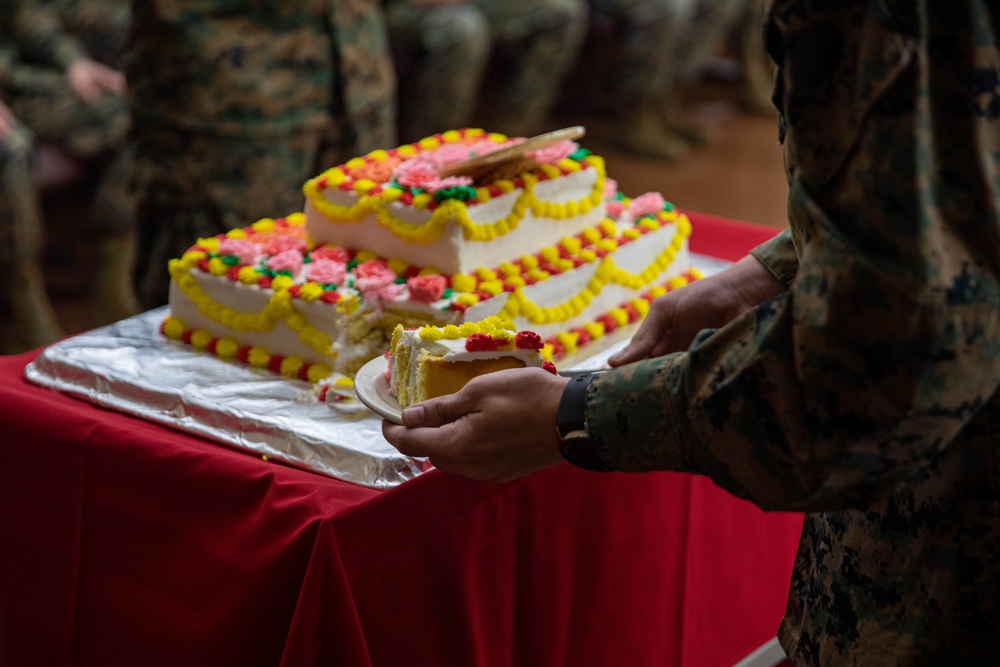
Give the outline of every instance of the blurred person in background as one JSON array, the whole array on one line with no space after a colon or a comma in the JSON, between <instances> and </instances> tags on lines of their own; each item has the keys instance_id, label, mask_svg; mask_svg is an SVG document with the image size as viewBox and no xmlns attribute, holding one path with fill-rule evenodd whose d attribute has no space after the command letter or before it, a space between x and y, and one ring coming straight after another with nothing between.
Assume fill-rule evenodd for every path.
<instances>
[{"instance_id":1,"label":"blurred person in background","mask_svg":"<svg viewBox=\"0 0 1000 667\"><path fill-rule=\"evenodd\" d=\"M630 154L672 161L684 156L692 146L710 141L710 129L686 112L686 90L701 74L709 60L720 52L736 25L759 0L588 0L594 20L608 25L615 39L610 76L603 81L597 105L609 111L614 118L615 143ZM763 46L758 36L755 44L764 58ZM759 33L759 19L753 26Z\"/></svg>"},{"instance_id":2,"label":"blurred person in background","mask_svg":"<svg viewBox=\"0 0 1000 667\"><path fill-rule=\"evenodd\" d=\"M129 81L129 105L134 121L135 183L139 221L137 284L144 306L153 307L166 303L169 284L168 261L181 255L197 238L216 235L266 217L276 217L303 210L302 185L307 179L346 159L395 144L395 78L379 0L207 0L196 3L149 0L136 3L124 47L124 62Z\"/></svg>"},{"instance_id":3,"label":"blurred person in background","mask_svg":"<svg viewBox=\"0 0 1000 667\"><path fill-rule=\"evenodd\" d=\"M34 152L40 143L52 145L98 174L88 216L100 242L88 308L90 325L103 324L137 312L138 305L131 289L131 232L134 218L129 189L130 167L125 145L129 119L122 95L126 86L123 74L92 59L82 41L67 30L54 4L37 0L6 0L0 7L0 145L0 261L6 270L2 298L5 317L12 329L4 344L14 352L48 343L62 334L45 289L41 260L44 244L44 228L38 196L30 179Z\"/></svg>"},{"instance_id":4,"label":"blurred person in background","mask_svg":"<svg viewBox=\"0 0 1000 667\"><path fill-rule=\"evenodd\" d=\"M565 77L576 63L587 23L587 9L583 0L385 0L386 15L400 78L400 101L405 112L401 117L401 138L409 142L438 132L475 125L512 136L528 136L542 131ZM496 80L485 80L495 70Z\"/></svg>"}]
</instances>

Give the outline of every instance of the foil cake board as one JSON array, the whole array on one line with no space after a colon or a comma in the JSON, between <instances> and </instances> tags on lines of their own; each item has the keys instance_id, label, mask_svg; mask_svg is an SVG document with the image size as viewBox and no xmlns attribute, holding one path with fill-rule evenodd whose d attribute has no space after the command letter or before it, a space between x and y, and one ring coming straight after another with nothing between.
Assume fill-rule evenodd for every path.
<instances>
[{"instance_id":1,"label":"foil cake board","mask_svg":"<svg viewBox=\"0 0 1000 667\"><path fill-rule=\"evenodd\" d=\"M198 352L163 337L158 330L170 309L163 307L58 342L45 348L25 369L25 377L35 384L82 398L96 404L220 442L262 456L266 456L356 484L381 489L395 487L430 468L426 460L402 455L384 440L381 431L381 418L357 403L339 409L317 400L309 384ZM583 370L605 368L607 358L627 342L628 336L617 336L585 358L564 360L559 370ZM692 254L692 263L707 275L729 264L723 260Z\"/></svg>"}]
</instances>

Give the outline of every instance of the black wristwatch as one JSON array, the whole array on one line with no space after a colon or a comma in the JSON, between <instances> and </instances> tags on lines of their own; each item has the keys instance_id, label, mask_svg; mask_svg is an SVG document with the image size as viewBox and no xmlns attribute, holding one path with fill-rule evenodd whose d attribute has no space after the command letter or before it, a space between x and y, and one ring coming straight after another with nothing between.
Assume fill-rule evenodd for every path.
<instances>
[{"instance_id":1,"label":"black wristwatch","mask_svg":"<svg viewBox=\"0 0 1000 667\"><path fill-rule=\"evenodd\" d=\"M586 422L586 393L590 382L595 378L597 374L588 374L574 377L566 386L562 394L556 417L557 432L560 438L560 452L564 459L581 468L596 472L608 472L614 469L602 460L597 450L597 444L590 436Z\"/></svg>"}]
</instances>

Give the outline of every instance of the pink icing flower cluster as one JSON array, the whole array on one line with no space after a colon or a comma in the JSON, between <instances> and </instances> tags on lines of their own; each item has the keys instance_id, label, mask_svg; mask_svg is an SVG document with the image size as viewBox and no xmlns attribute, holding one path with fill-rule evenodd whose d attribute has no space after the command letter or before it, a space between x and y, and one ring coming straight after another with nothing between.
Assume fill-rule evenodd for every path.
<instances>
[{"instance_id":1,"label":"pink icing flower cluster","mask_svg":"<svg viewBox=\"0 0 1000 667\"><path fill-rule=\"evenodd\" d=\"M346 264L350 259L350 254L345 248L338 246L329 246L326 245L315 248L311 253L311 257L314 261L320 259L326 259Z\"/></svg>"},{"instance_id":2,"label":"pink icing flower cluster","mask_svg":"<svg viewBox=\"0 0 1000 667\"><path fill-rule=\"evenodd\" d=\"M654 192L648 192L632 200L629 209L634 219L648 215L653 215L662 211L666 203L661 194Z\"/></svg>"},{"instance_id":3,"label":"pink icing flower cluster","mask_svg":"<svg viewBox=\"0 0 1000 667\"><path fill-rule=\"evenodd\" d=\"M355 270L356 278L354 284L355 288L360 292L363 300L367 303L376 306L395 299L402 293L403 285L395 283L396 273L380 260L369 260L357 266Z\"/></svg>"},{"instance_id":4,"label":"pink icing flower cluster","mask_svg":"<svg viewBox=\"0 0 1000 667\"><path fill-rule=\"evenodd\" d=\"M407 286L409 290L410 299L417 302L429 304L440 299L446 286L447 281L444 276L438 275L411 276L407 281Z\"/></svg>"},{"instance_id":5,"label":"pink icing flower cluster","mask_svg":"<svg viewBox=\"0 0 1000 667\"><path fill-rule=\"evenodd\" d=\"M303 239L291 236L278 236L266 241L264 245L264 251L269 255L277 255L289 250L294 250L301 255L306 254L308 247L307 242Z\"/></svg>"},{"instance_id":6,"label":"pink icing flower cluster","mask_svg":"<svg viewBox=\"0 0 1000 667\"><path fill-rule=\"evenodd\" d=\"M327 284L338 285L342 284L346 274L346 263L330 259L320 258L314 260L307 265L306 274L307 279L318 283Z\"/></svg>"},{"instance_id":7,"label":"pink icing flower cluster","mask_svg":"<svg viewBox=\"0 0 1000 667\"><path fill-rule=\"evenodd\" d=\"M620 217L624 209L622 201L615 199L613 199L606 202L606 211L609 217L616 219Z\"/></svg>"},{"instance_id":8,"label":"pink icing flower cluster","mask_svg":"<svg viewBox=\"0 0 1000 667\"><path fill-rule=\"evenodd\" d=\"M435 193L443 189L459 186L471 186L474 180L465 176L453 176L441 178L438 173L438 165L430 159L419 157L401 163L394 172L397 181L401 186L424 189L430 192Z\"/></svg>"},{"instance_id":9,"label":"pink icing flower cluster","mask_svg":"<svg viewBox=\"0 0 1000 667\"><path fill-rule=\"evenodd\" d=\"M294 248L289 248L274 255L269 258L266 263L266 267L277 272L286 271L290 272L294 276L299 272L303 263L303 254Z\"/></svg>"},{"instance_id":10,"label":"pink icing flower cluster","mask_svg":"<svg viewBox=\"0 0 1000 667\"><path fill-rule=\"evenodd\" d=\"M250 265L261 253L261 246L244 239L235 239L227 237L220 242L218 254L224 256L229 255L236 256L241 265Z\"/></svg>"}]
</instances>

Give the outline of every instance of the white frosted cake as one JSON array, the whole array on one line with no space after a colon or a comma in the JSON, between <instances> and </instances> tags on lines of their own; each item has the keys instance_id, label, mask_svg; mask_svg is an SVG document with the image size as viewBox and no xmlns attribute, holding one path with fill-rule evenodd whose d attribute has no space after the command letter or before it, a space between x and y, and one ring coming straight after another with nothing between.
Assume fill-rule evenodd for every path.
<instances>
[{"instance_id":1,"label":"white frosted cake","mask_svg":"<svg viewBox=\"0 0 1000 667\"><path fill-rule=\"evenodd\" d=\"M654 192L630 199L617 192L616 184L605 176L603 160L569 141L527 155L514 174L498 172L476 178L436 176L448 164L520 141L475 129L449 132L391 150L377 151L325 172L305 185L306 211L198 241L181 257L171 262L170 314L162 326L165 335L217 355L315 382L334 371L349 374L385 350L396 327L460 325L496 316L509 320L516 329L534 331L543 339L542 357L556 360L585 351L590 343L645 316L650 300L699 276L689 263L687 243L691 228L687 217Z\"/></svg>"}]
</instances>

